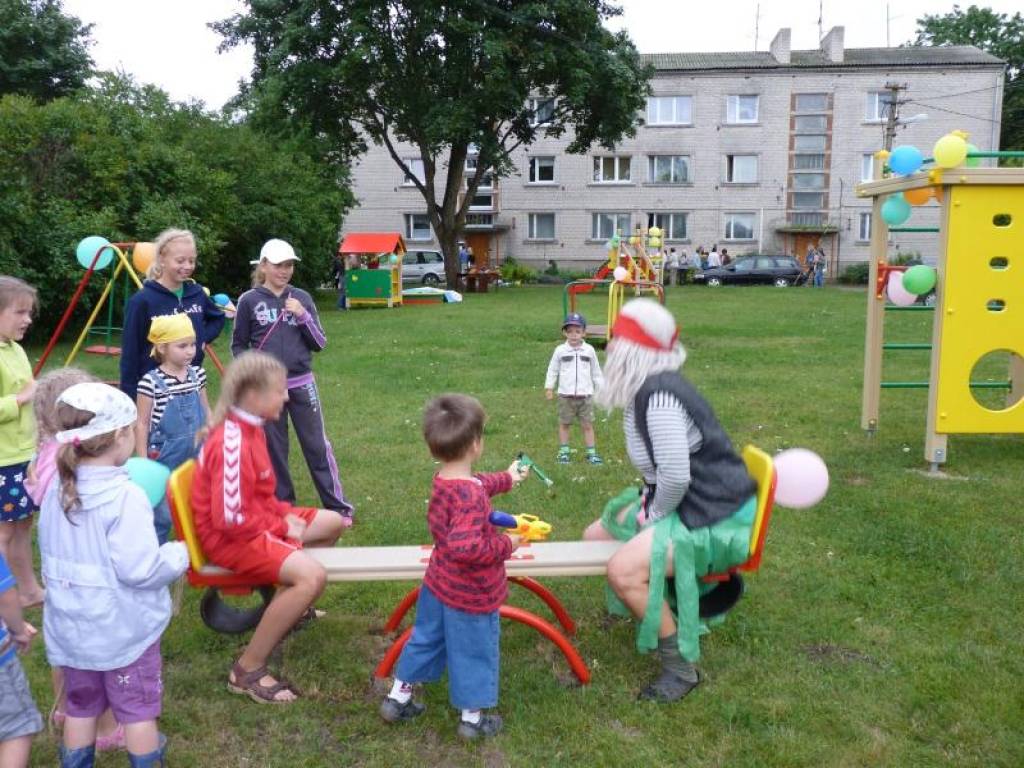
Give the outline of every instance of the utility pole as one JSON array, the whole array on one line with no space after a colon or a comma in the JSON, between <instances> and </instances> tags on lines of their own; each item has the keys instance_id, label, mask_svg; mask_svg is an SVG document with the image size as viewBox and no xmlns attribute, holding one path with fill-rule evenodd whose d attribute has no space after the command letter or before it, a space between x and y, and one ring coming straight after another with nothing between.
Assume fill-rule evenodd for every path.
<instances>
[{"instance_id":1,"label":"utility pole","mask_svg":"<svg viewBox=\"0 0 1024 768\"><path fill-rule=\"evenodd\" d=\"M906 90L907 85L893 82L889 82L884 86L889 93L889 105L887 118L884 131L884 138L883 145L885 150L891 151L895 137L899 122L899 114L900 108L904 102L900 99L900 93Z\"/></svg>"}]
</instances>

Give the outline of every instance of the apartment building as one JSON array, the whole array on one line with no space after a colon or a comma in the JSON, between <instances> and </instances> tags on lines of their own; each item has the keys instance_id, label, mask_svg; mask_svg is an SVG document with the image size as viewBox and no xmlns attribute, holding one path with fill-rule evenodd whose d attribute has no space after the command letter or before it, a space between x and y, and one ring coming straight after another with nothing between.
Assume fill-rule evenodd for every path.
<instances>
[{"instance_id":1,"label":"apartment building","mask_svg":"<svg viewBox=\"0 0 1024 768\"><path fill-rule=\"evenodd\" d=\"M665 231L665 246L691 251L699 246L728 248L730 253L789 253L802 258L811 244L825 249L831 276L850 263L867 260L871 221L870 204L855 197L854 186L873 175L873 153L882 147L892 82L904 86L896 144L915 144L927 155L936 139L954 129L966 130L979 150L998 149L1004 62L972 46L844 49L843 27L834 27L822 40L818 50L790 50L790 29L781 29L766 52L649 54L644 57L655 69L642 126L612 152L594 147L586 156L565 153L569 138L542 138L514 153L516 176L487 179L472 201L464 235L480 262L495 264L510 256L531 266L594 267L605 258L605 243L613 232L658 225ZM372 147L353 170L353 187L358 204L344 220L343 231L399 230L412 248L437 248L421 195L381 147ZM893 234L893 249L934 256L935 235ZM936 205L915 209L912 225L936 225ZM414 171L422 166L415 148L405 144L401 149ZM546 103L533 104L543 124Z\"/></svg>"}]
</instances>

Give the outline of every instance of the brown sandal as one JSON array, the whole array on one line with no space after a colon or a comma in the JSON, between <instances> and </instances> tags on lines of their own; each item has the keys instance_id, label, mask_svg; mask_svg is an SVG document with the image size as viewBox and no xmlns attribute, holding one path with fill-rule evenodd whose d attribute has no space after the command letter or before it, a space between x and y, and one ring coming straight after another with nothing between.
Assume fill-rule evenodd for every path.
<instances>
[{"instance_id":1,"label":"brown sandal","mask_svg":"<svg viewBox=\"0 0 1024 768\"><path fill-rule=\"evenodd\" d=\"M282 691L288 691L299 697L299 692L288 681L281 679L271 686L261 685L260 680L266 676L273 677L265 665L253 671L247 671L236 661L228 680L227 688L230 692L249 696L253 701L263 704L291 704L299 699L283 700L276 698L276 694Z\"/></svg>"}]
</instances>

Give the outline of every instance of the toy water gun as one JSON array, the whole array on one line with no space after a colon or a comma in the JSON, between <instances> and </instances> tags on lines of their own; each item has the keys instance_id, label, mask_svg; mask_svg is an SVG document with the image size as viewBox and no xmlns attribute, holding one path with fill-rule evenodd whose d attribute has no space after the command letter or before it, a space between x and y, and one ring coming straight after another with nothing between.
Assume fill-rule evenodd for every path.
<instances>
[{"instance_id":1,"label":"toy water gun","mask_svg":"<svg viewBox=\"0 0 1024 768\"><path fill-rule=\"evenodd\" d=\"M540 541L545 540L552 530L551 525L541 520L536 516L527 514L515 515L495 510L489 515L489 523L499 527L512 529L526 541Z\"/></svg>"},{"instance_id":2,"label":"toy water gun","mask_svg":"<svg viewBox=\"0 0 1024 768\"><path fill-rule=\"evenodd\" d=\"M553 481L542 471L530 457L521 451L517 456L517 460L522 467L532 470L533 474L539 479L550 489L554 485Z\"/></svg>"}]
</instances>

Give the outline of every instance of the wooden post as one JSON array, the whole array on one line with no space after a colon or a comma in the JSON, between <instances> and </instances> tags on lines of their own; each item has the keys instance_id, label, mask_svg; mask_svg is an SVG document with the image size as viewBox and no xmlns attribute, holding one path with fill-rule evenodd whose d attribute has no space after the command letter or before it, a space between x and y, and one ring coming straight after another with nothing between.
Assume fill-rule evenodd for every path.
<instances>
[{"instance_id":1,"label":"wooden post","mask_svg":"<svg viewBox=\"0 0 1024 768\"><path fill-rule=\"evenodd\" d=\"M879 420L884 324L885 293L880 298L875 294L880 266L887 263L888 226L881 216L882 198L876 195L872 198L871 243L867 296L861 427L872 434L876 431ZM874 154L874 180L882 179L882 167L890 154L883 150Z\"/></svg>"},{"instance_id":2,"label":"wooden post","mask_svg":"<svg viewBox=\"0 0 1024 768\"><path fill-rule=\"evenodd\" d=\"M930 464L930 471L936 472L940 464L946 463L948 453L947 449L948 435L937 433L938 415L938 390L940 371L942 336L945 317L944 294L948 258L950 210L953 204L954 187L950 186L945 188L940 210L940 215L936 288L935 299L935 310L933 320L931 358L928 395L928 405L924 451L924 460Z\"/></svg>"}]
</instances>

